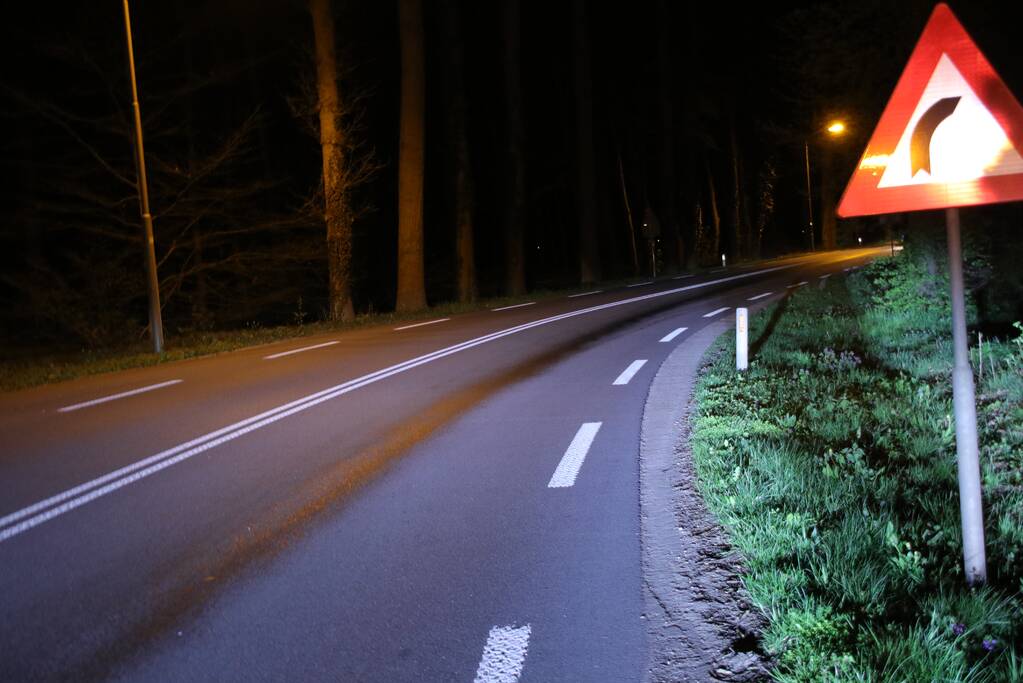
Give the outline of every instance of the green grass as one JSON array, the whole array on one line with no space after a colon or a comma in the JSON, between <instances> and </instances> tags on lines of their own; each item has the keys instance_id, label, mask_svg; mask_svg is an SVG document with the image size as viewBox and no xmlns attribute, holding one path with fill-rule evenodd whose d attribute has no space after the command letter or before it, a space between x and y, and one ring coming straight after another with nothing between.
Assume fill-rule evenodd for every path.
<instances>
[{"instance_id":1,"label":"green grass","mask_svg":"<svg viewBox=\"0 0 1023 683\"><path fill-rule=\"evenodd\" d=\"M953 424L951 410L949 325L939 287L918 288L922 274L911 255L883 260L845 279L833 278L825 290L805 289L751 321L751 340L763 340L745 375L734 372L734 339L726 335L709 353L696 393L692 450L702 493L746 559L745 586L770 621L763 643L775 660L778 681L1020 681L1023 621L1023 339L985 343L985 372L977 387L985 503L989 583L984 589L969 590L963 582Z\"/></svg>"}]
</instances>

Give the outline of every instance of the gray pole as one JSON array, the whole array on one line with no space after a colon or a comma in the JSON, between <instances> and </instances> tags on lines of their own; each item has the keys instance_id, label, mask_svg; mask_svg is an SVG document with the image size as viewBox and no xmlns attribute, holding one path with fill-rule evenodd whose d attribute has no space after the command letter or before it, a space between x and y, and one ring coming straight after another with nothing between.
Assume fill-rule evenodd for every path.
<instances>
[{"instance_id":1,"label":"gray pole","mask_svg":"<svg viewBox=\"0 0 1023 683\"><path fill-rule=\"evenodd\" d=\"M809 158L808 141L804 139L805 162L807 186L808 208L808 218L811 246L811 251L815 251L815 241L813 221L811 185L810 168Z\"/></svg>"},{"instance_id":2,"label":"gray pole","mask_svg":"<svg viewBox=\"0 0 1023 683\"><path fill-rule=\"evenodd\" d=\"M986 565L976 412L973 377L968 352L960 231L959 209L950 207L946 212L954 350L953 395L965 575L969 585L977 585L986 582Z\"/></svg>"},{"instance_id":3,"label":"gray pole","mask_svg":"<svg viewBox=\"0 0 1023 683\"><path fill-rule=\"evenodd\" d=\"M152 220L149 203L145 163L140 109L138 99L132 38L128 0L123 0L124 15L135 128L135 139L138 185L141 213L144 229L149 306L149 326L155 354L163 352L163 339L162 320Z\"/></svg>"}]
</instances>

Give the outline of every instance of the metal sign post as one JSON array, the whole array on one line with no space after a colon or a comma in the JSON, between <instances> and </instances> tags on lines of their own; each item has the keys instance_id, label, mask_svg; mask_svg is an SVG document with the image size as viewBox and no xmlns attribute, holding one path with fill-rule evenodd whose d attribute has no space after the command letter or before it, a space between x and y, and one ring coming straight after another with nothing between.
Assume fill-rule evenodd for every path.
<instances>
[{"instance_id":1,"label":"metal sign post","mask_svg":"<svg viewBox=\"0 0 1023 683\"><path fill-rule=\"evenodd\" d=\"M974 383L972 369L969 362L960 232L959 208L948 208L946 213L952 316L954 363L952 377L954 417L956 436L957 462L963 544L964 565L967 581L971 586L986 582L986 562Z\"/></svg>"}]
</instances>

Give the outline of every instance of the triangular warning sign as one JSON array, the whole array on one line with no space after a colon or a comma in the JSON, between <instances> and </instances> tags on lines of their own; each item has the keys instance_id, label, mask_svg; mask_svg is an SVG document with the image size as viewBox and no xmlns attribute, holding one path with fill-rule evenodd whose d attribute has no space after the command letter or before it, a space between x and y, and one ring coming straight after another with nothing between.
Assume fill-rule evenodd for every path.
<instances>
[{"instance_id":1,"label":"triangular warning sign","mask_svg":"<svg viewBox=\"0 0 1023 683\"><path fill-rule=\"evenodd\" d=\"M837 213L844 217L974 205L1023 200L1023 108L1004 84L946 4L937 5L918 42L839 204Z\"/></svg>"}]
</instances>

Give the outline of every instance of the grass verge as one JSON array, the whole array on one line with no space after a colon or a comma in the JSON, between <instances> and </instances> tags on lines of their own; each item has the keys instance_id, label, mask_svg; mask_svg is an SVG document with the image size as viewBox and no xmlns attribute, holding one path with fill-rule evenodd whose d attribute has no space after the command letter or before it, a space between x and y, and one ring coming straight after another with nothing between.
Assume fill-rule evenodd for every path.
<instances>
[{"instance_id":1,"label":"grass verge","mask_svg":"<svg viewBox=\"0 0 1023 683\"><path fill-rule=\"evenodd\" d=\"M984 344L984 373L977 385L990 585L973 591L963 582L950 375L952 357L947 309L918 295L924 273L909 254L905 258L883 259L845 279L833 278L825 290L806 288L752 320L753 362L745 375L734 372L734 338L726 335L710 351L695 393L692 451L702 494L746 559L745 587L770 621L763 645L776 658L775 678L780 681L1023 681L1023 378L1023 338Z\"/></svg>"},{"instance_id":2,"label":"grass verge","mask_svg":"<svg viewBox=\"0 0 1023 683\"><path fill-rule=\"evenodd\" d=\"M11 391L103 373L155 365L287 340L378 325L387 325L442 317L552 297L586 289L578 289L562 291L540 291L521 296L489 299L469 304L446 303L413 313L371 313L358 315L354 321L344 323L318 322L266 327L255 325L236 330L218 331L185 331L169 335L163 354L152 354L149 342L142 340L116 348L61 352L23 353L20 357L3 359L0 363L0 391Z\"/></svg>"}]
</instances>

